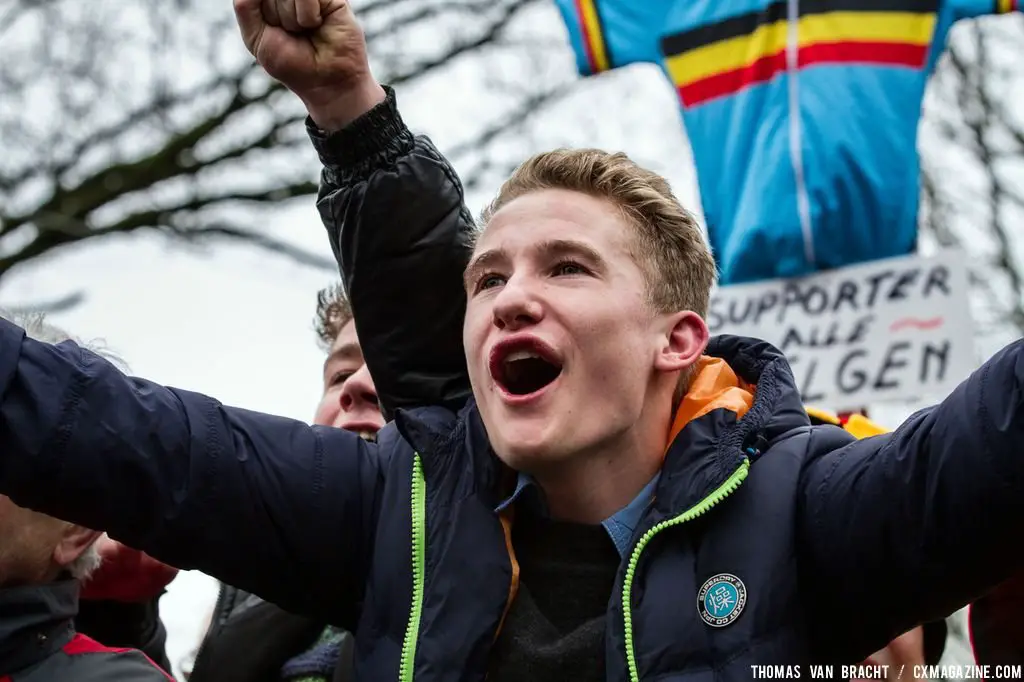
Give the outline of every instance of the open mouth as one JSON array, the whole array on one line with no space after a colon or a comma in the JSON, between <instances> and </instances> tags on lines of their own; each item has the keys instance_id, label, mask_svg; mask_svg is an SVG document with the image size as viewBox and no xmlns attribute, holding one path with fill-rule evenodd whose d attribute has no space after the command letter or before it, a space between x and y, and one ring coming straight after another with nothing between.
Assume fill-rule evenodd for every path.
<instances>
[{"instance_id":1,"label":"open mouth","mask_svg":"<svg viewBox=\"0 0 1024 682\"><path fill-rule=\"evenodd\" d=\"M534 339L524 339L519 341L505 342L495 347L491 359L491 375L503 390L512 396L524 396L538 392L556 380L562 371L562 365L553 351Z\"/></svg>"},{"instance_id":2,"label":"open mouth","mask_svg":"<svg viewBox=\"0 0 1024 682\"><path fill-rule=\"evenodd\" d=\"M381 427L369 420L364 421L357 421L341 424L340 427L359 436L364 441L372 443L376 443L378 439L377 434Z\"/></svg>"}]
</instances>

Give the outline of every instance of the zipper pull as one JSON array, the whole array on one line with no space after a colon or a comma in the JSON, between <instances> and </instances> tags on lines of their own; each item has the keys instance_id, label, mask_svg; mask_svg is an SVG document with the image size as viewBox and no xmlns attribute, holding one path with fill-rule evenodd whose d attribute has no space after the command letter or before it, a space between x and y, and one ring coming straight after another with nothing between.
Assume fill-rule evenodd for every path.
<instances>
[{"instance_id":1,"label":"zipper pull","mask_svg":"<svg viewBox=\"0 0 1024 682\"><path fill-rule=\"evenodd\" d=\"M744 452L752 463L762 455L764 451L768 446L768 440L763 436L765 435L758 433L754 439L753 443L745 448Z\"/></svg>"}]
</instances>

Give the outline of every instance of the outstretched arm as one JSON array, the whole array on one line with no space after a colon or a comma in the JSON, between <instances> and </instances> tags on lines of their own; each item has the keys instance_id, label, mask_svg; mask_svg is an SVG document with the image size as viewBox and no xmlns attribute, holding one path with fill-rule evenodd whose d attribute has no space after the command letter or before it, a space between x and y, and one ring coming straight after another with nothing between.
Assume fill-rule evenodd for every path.
<instances>
[{"instance_id":1,"label":"outstretched arm","mask_svg":"<svg viewBox=\"0 0 1024 682\"><path fill-rule=\"evenodd\" d=\"M324 166L318 206L342 274L363 352L387 417L397 408L428 404L441 405L457 410L470 394L461 337L465 298L461 275L470 255L474 226L463 199L463 188L454 170L428 139L411 135L396 109L394 94L377 83L370 72L363 33L346 1L338 0L235 0L236 15L247 45L264 69L294 92L304 103L310 115L307 128Z\"/></svg>"},{"instance_id":2,"label":"outstretched arm","mask_svg":"<svg viewBox=\"0 0 1024 682\"><path fill-rule=\"evenodd\" d=\"M107 361L69 341L55 346L28 339L21 328L0 318L0 491L19 505L92 528L106 530L111 536L176 567L200 570L296 611L348 623L362 585L381 476L377 447L345 431L310 427L300 422L224 406L211 398L126 376Z\"/></svg>"},{"instance_id":3,"label":"outstretched arm","mask_svg":"<svg viewBox=\"0 0 1024 682\"><path fill-rule=\"evenodd\" d=\"M812 435L812 450L803 475L801 567L811 598L807 605L812 615L811 632L821 633L820 651L842 656L837 662L853 660L854 655L870 653L898 634L919 623L947 616L1024 566L1024 547L1018 540L1024 531L1024 343L1020 340L993 357L939 405L916 414L893 433L872 437L835 449L845 439L839 430L823 426Z\"/></svg>"}]
</instances>

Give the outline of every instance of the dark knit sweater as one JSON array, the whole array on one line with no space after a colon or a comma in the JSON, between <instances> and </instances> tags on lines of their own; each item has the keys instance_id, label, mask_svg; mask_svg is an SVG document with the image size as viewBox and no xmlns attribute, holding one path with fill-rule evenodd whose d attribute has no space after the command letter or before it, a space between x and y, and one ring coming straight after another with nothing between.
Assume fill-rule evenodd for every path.
<instances>
[{"instance_id":1,"label":"dark knit sweater","mask_svg":"<svg viewBox=\"0 0 1024 682\"><path fill-rule=\"evenodd\" d=\"M605 682L605 660L604 639L606 614L620 560L618 552L604 527L548 521L535 516L519 513L513 527L513 545L520 568L519 589L491 655L489 682Z\"/></svg>"}]
</instances>

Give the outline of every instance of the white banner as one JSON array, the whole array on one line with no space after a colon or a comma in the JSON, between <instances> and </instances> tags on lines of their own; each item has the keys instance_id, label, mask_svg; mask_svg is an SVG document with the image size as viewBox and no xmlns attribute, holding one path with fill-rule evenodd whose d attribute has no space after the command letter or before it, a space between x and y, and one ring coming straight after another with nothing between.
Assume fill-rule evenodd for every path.
<instances>
[{"instance_id":1,"label":"white banner","mask_svg":"<svg viewBox=\"0 0 1024 682\"><path fill-rule=\"evenodd\" d=\"M765 339L786 353L805 403L837 411L860 409L873 402L911 400L945 395L975 368L973 328L968 301L968 272L963 254L948 250L932 258L912 257L889 259L813 275L805 278L720 287L713 292L707 320L712 334L730 334Z\"/></svg>"}]
</instances>

